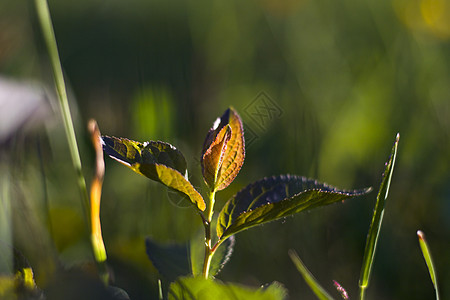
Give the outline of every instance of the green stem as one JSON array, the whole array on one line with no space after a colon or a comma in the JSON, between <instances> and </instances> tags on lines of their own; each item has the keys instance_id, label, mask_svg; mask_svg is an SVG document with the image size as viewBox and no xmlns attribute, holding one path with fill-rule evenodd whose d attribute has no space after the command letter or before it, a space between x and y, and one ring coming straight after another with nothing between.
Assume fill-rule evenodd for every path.
<instances>
[{"instance_id":1,"label":"green stem","mask_svg":"<svg viewBox=\"0 0 450 300\"><path fill-rule=\"evenodd\" d=\"M88 223L88 228L91 228L89 213L90 202L86 184L83 174L81 161L76 139L75 132L69 106L65 83L57 46L47 0L35 0L38 17L49 56L52 68L54 79L59 101L60 110L63 122L72 162L77 178L77 182L81 195L84 212L85 217ZM98 266L102 277L107 285L107 272L103 262L96 260ZM95 258L95 245L91 244L91 249Z\"/></svg>"},{"instance_id":2,"label":"green stem","mask_svg":"<svg viewBox=\"0 0 450 300\"><path fill-rule=\"evenodd\" d=\"M364 300L365 296L366 286L360 286L360 300Z\"/></svg>"},{"instance_id":3,"label":"green stem","mask_svg":"<svg viewBox=\"0 0 450 300\"><path fill-rule=\"evenodd\" d=\"M82 167L74 129L69 107L67 94L62 69L60 62L57 46L50 15L48 5L46 0L35 0L38 16L49 55L51 63L57 92L59 101L60 109L64 125L65 132L73 165L76 172L78 184L86 212L89 205L89 199L85 179L82 172Z\"/></svg>"},{"instance_id":4,"label":"green stem","mask_svg":"<svg viewBox=\"0 0 450 300\"><path fill-rule=\"evenodd\" d=\"M203 271L202 273L203 277L207 279L209 276L209 270L212 258L214 254L215 250L212 249L211 233L211 223L214 211L215 195L215 191L211 191L209 195L209 200L208 211L205 221L204 219L205 235L205 255L204 260Z\"/></svg>"}]
</instances>

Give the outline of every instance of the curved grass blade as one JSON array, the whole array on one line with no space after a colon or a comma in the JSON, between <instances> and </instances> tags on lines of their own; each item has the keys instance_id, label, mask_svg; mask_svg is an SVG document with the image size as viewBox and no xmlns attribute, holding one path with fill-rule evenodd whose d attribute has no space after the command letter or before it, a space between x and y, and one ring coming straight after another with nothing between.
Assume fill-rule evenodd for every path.
<instances>
[{"instance_id":1,"label":"curved grass blade","mask_svg":"<svg viewBox=\"0 0 450 300\"><path fill-rule=\"evenodd\" d=\"M292 175L280 175L280 176L265 178L249 185L239 192L226 203L219 215L217 227L217 233L220 240L223 240L236 233L254 226L268 222L294 214L303 211L330 204L367 193L370 189L346 191L303 177Z\"/></svg>"},{"instance_id":2,"label":"curved grass blade","mask_svg":"<svg viewBox=\"0 0 450 300\"><path fill-rule=\"evenodd\" d=\"M228 186L235 178L239 172L243 164L245 155L245 146L242 121L239 115L233 108L228 108L221 117L217 119L213 126L208 133L203 146L202 157L202 169L205 181L209 186L211 190L217 191L222 190ZM211 147L218 143L222 139L221 134L226 126L229 126L231 130L231 134L226 144L221 162L221 163L217 165L217 169L209 170L210 166L207 162L205 155ZM207 174L210 173L217 174L216 179L213 185L209 184L210 179Z\"/></svg>"},{"instance_id":3,"label":"curved grass blade","mask_svg":"<svg viewBox=\"0 0 450 300\"><path fill-rule=\"evenodd\" d=\"M422 231L418 230L417 233L419 240L420 247L427 266L435 291L436 297L437 300L439 300L439 293L436 274L430 250L424 234Z\"/></svg>"},{"instance_id":4,"label":"curved grass blade","mask_svg":"<svg viewBox=\"0 0 450 300\"><path fill-rule=\"evenodd\" d=\"M123 138L119 138L106 136L102 136L103 149L109 156L130 168L134 171L151 179L159 182L171 188L188 196L190 200L199 210L203 211L206 207L205 203L202 197L187 179L187 165L184 157L180 151L173 146L167 143L159 141L153 141L142 143Z\"/></svg>"},{"instance_id":5,"label":"curved grass blade","mask_svg":"<svg viewBox=\"0 0 450 300\"><path fill-rule=\"evenodd\" d=\"M294 250L289 250L289 252L288 253L292 261L302 276L305 281L317 297L319 299L324 300L328 300L333 299L326 291L317 281L307 268Z\"/></svg>"},{"instance_id":6,"label":"curved grass blade","mask_svg":"<svg viewBox=\"0 0 450 300\"><path fill-rule=\"evenodd\" d=\"M97 122L93 119L91 119L88 124L88 128L95 153L95 172L90 189L90 220L91 234L90 238L92 247L94 252L94 257L98 265L100 276L105 284L107 285L109 281L109 274L106 265L107 255L105 246L103 241L100 217L100 207L102 188L104 177L105 167L101 142L101 134Z\"/></svg>"},{"instance_id":7,"label":"curved grass blade","mask_svg":"<svg viewBox=\"0 0 450 300\"><path fill-rule=\"evenodd\" d=\"M390 157L386 165L382 180L377 197L376 203L372 220L367 237L360 277L359 281L360 291L360 299L364 299L365 290L369 283L372 266L380 230L383 218L385 205L388 194L396 158L399 139L399 134L397 134L396 139L392 148Z\"/></svg>"}]
</instances>

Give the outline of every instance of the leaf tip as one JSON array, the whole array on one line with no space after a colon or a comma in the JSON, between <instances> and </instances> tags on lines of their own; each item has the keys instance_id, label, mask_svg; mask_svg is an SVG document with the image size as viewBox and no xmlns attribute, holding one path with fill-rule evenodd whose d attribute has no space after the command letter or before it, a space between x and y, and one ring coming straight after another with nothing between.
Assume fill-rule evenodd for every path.
<instances>
[{"instance_id":1,"label":"leaf tip","mask_svg":"<svg viewBox=\"0 0 450 300\"><path fill-rule=\"evenodd\" d=\"M397 148L398 146L399 141L400 137L400 133L397 133L394 144L394 147Z\"/></svg>"},{"instance_id":2,"label":"leaf tip","mask_svg":"<svg viewBox=\"0 0 450 300\"><path fill-rule=\"evenodd\" d=\"M425 238L424 233L420 230L418 230L417 233L418 238L421 240L425 240Z\"/></svg>"}]
</instances>

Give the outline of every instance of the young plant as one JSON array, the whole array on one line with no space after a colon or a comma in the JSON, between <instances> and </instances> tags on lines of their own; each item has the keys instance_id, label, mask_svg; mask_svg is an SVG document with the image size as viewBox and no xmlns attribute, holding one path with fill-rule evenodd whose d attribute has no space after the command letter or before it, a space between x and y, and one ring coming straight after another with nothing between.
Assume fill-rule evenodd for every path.
<instances>
[{"instance_id":1,"label":"young plant","mask_svg":"<svg viewBox=\"0 0 450 300\"><path fill-rule=\"evenodd\" d=\"M187 197L200 216L204 227L204 251L201 277L208 278L215 275L218 270L215 263L214 272L211 274L211 263L220 246L226 242L228 251L222 251L217 263L222 263L229 254L233 243L231 237L240 231L303 211L345 200L349 198L367 193L371 189L351 190L341 190L318 181L295 175L282 175L264 178L248 185L227 201L219 213L215 227L216 234L212 237L213 216L215 212L215 194L229 186L236 177L244 162L245 152L244 132L241 118L233 108L229 108L216 120L206 136L201 156L202 175L208 189L206 201L188 180L186 160L180 151L168 143L157 141L151 141L142 143L123 138L102 136L103 148L106 154L140 174L159 182ZM150 258L159 271L173 280L179 275L198 275L196 258L188 253L185 247L162 247L147 239L147 250ZM162 261L160 253L172 252L172 257L186 256L191 266L191 270L177 266L180 270L173 272L174 268L168 266L172 260L166 257Z\"/></svg>"}]
</instances>

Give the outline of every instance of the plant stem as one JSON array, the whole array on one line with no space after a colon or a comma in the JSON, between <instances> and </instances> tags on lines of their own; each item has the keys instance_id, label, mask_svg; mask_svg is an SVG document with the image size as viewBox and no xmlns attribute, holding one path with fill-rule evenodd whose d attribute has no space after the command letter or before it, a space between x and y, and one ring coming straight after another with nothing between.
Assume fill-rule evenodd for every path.
<instances>
[{"instance_id":1,"label":"plant stem","mask_svg":"<svg viewBox=\"0 0 450 300\"><path fill-rule=\"evenodd\" d=\"M365 298L365 294L366 288L368 286L360 286L360 300L363 300Z\"/></svg>"},{"instance_id":2,"label":"plant stem","mask_svg":"<svg viewBox=\"0 0 450 300\"><path fill-rule=\"evenodd\" d=\"M204 220L205 234L205 255L202 276L207 279L209 276L209 272L210 264L216 248L214 250L212 249L211 234L211 223L214 211L215 195L215 191L211 191L209 195L209 198L208 213L206 217L206 220Z\"/></svg>"},{"instance_id":3,"label":"plant stem","mask_svg":"<svg viewBox=\"0 0 450 300\"><path fill-rule=\"evenodd\" d=\"M397 154L399 138L399 134L397 134L394 144L392 148L390 157L386 165L381 184L378 193L372 219L366 240L366 244L364 252L363 262L361 270L359 282L360 290L360 299L364 299L365 289L368 287L376 250L379 236L383 219L385 206L387 199L394 168Z\"/></svg>"},{"instance_id":4,"label":"plant stem","mask_svg":"<svg viewBox=\"0 0 450 300\"><path fill-rule=\"evenodd\" d=\"M73 165L76 172L78 184L81 194L85 210L85 214L89 205L89 199L85 179L82 172L82 167L74 129L69 107L67 94L66 90L55 37L52 24L49 10L47 0L35 0L38 16L41 26L42 32L44 37L52 67L55 83L59 101L60 109L64 125L65 132Z\"/></svg>"},{"instance_id":5,"label":"plant stem","mask_svg":"<svg viewBox=\"0 0 450 300\"><path fill-rule=\"evenodd\" d=\"M76 173L78 186L81 194L82 204L85 218L89 228L92 226L89 213L90 201L84 176L83 176L81 160L77 144L75 132L69 106L65 83L57 46L47 0L35 0L38 17L49 56L52 68L56 88L58 96L61 115L64 125L65 132L68 144L73 167ZM106 258L100 261L97 254L96 247L91 240L91 249L94 255L98 267L105 284L107 284L108 278L104 262Z\"/></svg>"}]
</instances>

